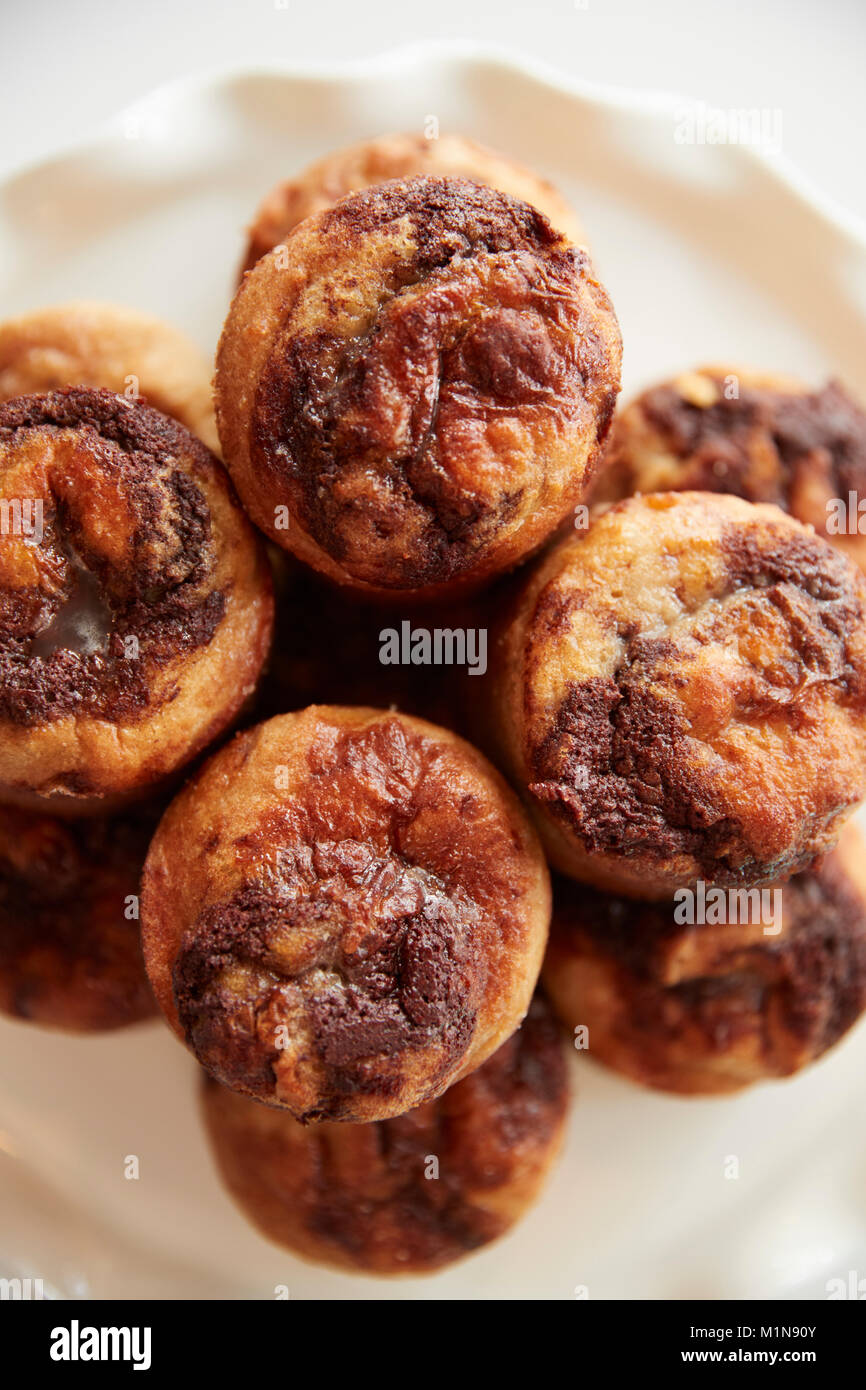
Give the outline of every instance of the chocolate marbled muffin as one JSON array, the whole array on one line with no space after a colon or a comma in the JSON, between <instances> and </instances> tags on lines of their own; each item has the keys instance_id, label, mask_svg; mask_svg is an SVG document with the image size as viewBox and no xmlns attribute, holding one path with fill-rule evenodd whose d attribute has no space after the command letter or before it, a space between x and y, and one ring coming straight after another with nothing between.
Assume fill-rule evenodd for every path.
<instances>
[{"instance_id":1,"label":"chocolate marbled muffin","mask_svg":"<svg viewBox=\"0 0 866 1390\"><path fill-rule=\"evenodd\" d=\"M859 571L816 534L775 507L707 493L665 493L627 499L594 519L588 530L556 546L530 576L494 652L493 704L504 757L529 800L550 858L562 872L597 886L644 898L661 898L698 877L719 884L766 884L800 870L833 845L843 822L866 792L866 582Z\"/></svg>"},{"instance_id":2,"label":"chocolate marbled muffin","mask_svg":"<svg viewBox=\"0 0 866 1390\"><path fill-rule=\"evenodd\" d=\"M125 306L91 301L77 301L34 311L0 323L0 401L28 394L42 394L69 386L85 386L108 389L126 397L140 395L150 405L182 423L211 449L219 449L213 407L210 365L186 335L160 319Z\"/></svg>"},{"instance_id":3,"label":"chocolate marbled muffin","mask_svg":"<svg viewBox=\"0 0 866 1390\"><path fill-rule=\"evenodd\" d=\"M598 892L565 879L556 880L553 926L543 974L549 996L568 1029L588 1028L588 1054L647 1086L687 1094L730 1092L761 1080L789 1076L816 1060L844 1036L866 1009L866 854L861 836L848 825L836 849L819 864L778 886L779 918L774 913L775 898L766 898L764 923L759 920L758 890L729 890L756 899L749 915L745 906L734 909L744 921L717 925L677 924L675 911L684 916L684 900L650 904Z\"/></svg>"},{"instance_id":4,"label":"chocolate marbled muffin","mask_svg":"<svg viewBox=\"0 0 866 1390\"><path fill-rule=\"evenodd\" d=\"M276 718L246 731L213 757L170 806L152 842L143 877L142 920L146 964L155 994L170 1023L210 1073L231 1088L290 1110L300 1120L368 1121L396 1115L435 1097L482 1062L517 1028L528 1006L539 971L549 924L549 877L535 834L514 794L476 750L446 730L413 718L367 709L320 706Z\"/></svg>"},{"instance_id":5,"label":"chocolate marbled muffin","mask_svg":"<svg viewBox=\"0 0 866 1390\"><path fill-rule=\"evenodd\" d=\"M227 476L215 457L181 425L140 402L127 401L108 391L75 388L46 395L20 397L0 405L0 488L5 506L0 537L0 799L42 802L61 812L98 809L151 788L191 759L231 723L254 687L270 641L273 603L269 571L261 543L241 510Z\"/></svg>"},{"instance_id":6,"label":"chocolate marbled muffin","mask_svg":"<svg viewBox=\"0 0 866 1390\"><path fill-rule=\"evenodd\" d=\"M536 997L521 1028L486 1063L439 1098L399 1117L368 1124L302 1126L290 1115L239 1096L206 1077L202 1097L206 1125L222 1177L239 1206L264 1236L308 1259L354 1271L381 1275L428 1274L477 1250L506 1233L533 1202L560 1147L570 1097L563 1041L544 1001Z\"/></svg>"},{"instance_id":7,"label":"chocolate marbled muffin","mask_svg":"<svg viewBox=\"0 0 866 1390\"><path fill-rule=\"evenodd\" d=\"M156 1005L147 980L140 944L138 899L142 866L160 810L147 805L114 816L63 821L55 817L0 805L0 1010L8 1015L47 1027L79 1032L102 1031L121 1027L156 1014Z\"/></svg>"},{"instance_id":8,"label":"chocolate marbled muffin","mask_svg":"<svg viewBox=\"0 0 866 1390\"><path fill-rule=\"evenodd\" d=\"M437 596L477 586L518 563L541 544L580 501L592 477L619 390L621 346L617 319L584 251L571 246L536 209L505 194L459 179L420 177L381 185L350 196L302 223L245 277L226 320L217 356L216 399L218 425L227 465L251 517L274 541L337 582L386 594Z\"/></svg>"},{"instance_id":9,"label":"chocolate marbled muffin","mask_svg":"<svg viewBox=\"0 0 866 1390\"><path fill-rule=\"evenodd\" d=\"M753 502L772 502L813 527L866 570L866 518L860 535L858 502L866 499L866 413L839 382L831 381L816 391L791 378L731 368L702 368L649 388L617 415L605 464L594 495L598 501L618 499L639 492L700 490L734 494ZM851 496L855 499L852 518L847 515ZM839 503L846 512L840 527Z\"/></svg>"},{"instance_id":10,"label":"chocolate marbled muffin","mask_svg":"<svg viewBox=\"0 0 866 1390\"><path fill-rule=\"evenodd\" d=\"M420 175L457 176L490 186L537 207L568 240L576 245L583 241L582 229L570 206L550 183L513 160L458 134L445 134L429 139L419 133L388 134L335 152L312 164L296 177L279 183L262 202L250 228L242 272L250 269L279 243L305 218L320 213L350 193L396 179L405 179Z\"/></svg>"}]
</instances>

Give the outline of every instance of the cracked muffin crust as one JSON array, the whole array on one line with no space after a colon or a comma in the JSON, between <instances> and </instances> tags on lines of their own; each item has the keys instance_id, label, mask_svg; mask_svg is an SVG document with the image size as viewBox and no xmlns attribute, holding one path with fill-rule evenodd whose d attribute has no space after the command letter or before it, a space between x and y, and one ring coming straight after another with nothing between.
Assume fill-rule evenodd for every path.
<instances>
[{"instance_id":1,"label":"cracked muffin crust","mask_svg":"<svg viewBox=\"0 0 866 1390\"><path fill-rule=\"evenodd\" d=\"M848 825L836 849L817 865L779 886L781 917L767 934L760 920L743 923L677 925L674 901L646 903L604 894L564 879L556 882L554 917L543 976L552 1003L568 1029L588 1028L588 1054L647 1086L687 1094L730 1092L761 1080L789 1076L819 1058L857 1022L866 1007L866 855L860 833Z\"/></svg>"},{"instance_id":2,"label":"cracked muffin crust","mask_svg":"<svg viewBox=\"0 0 866 1390\"><path fill-rule=\"evenodd\" d=\"M118 1028L149 1017L158 1012L145 973L140 943L138 901L141 872L151 834L160 812L148 805L109 817L65 820L0 805L0 1010L8 1015L46 1027L78 1032L92 1032Z\"/></svg>"},{"instance_id":3,"label":"cracked muffin crust","mask_svg":"<svg viewBox=\"0 0 866 1390\"><path fill-rule=\"evenodd\" d=\"M72 385L107 389L124 396L139 395L151 406L183 424L216 453L219 448L213 409L210 364L184 334L163 320L127 307L102 302L76 301L31 312L0 323L0 402L22 395L42 394Z\"/></svg>"},{"instance_id":4,"label":"cracked muffin crust","mask_svg":"<svg viewBox=\"0 0 866 1390\"><path fill-rule=\"evenodd\" d=\"M276 718L239 735L211 759L168 809L151 846L143 876L142 918L145 959L155 995L170 1023L208 1071L228 1087L290 1110L299 1120L375 1120L398 1114L432 1098L480 1064L516 1029L528 1006L540 967L549 921L549 879L539 844L518 800L476 750L444 729L407 716L372 710L321 706Z\"/></svg>"},{"instance_id":5,"label":"cracked muffin crust","mask_svg":"<svg viewBox=\"0 0 866 1390\"><path fill-rule=\"evenodd\" d=\"M244 516L220 463L181 425L140 402L125 401L109 391L74 388L42 396L20 397L0 405L0 487L5 505L0 543L0 787L3 797L67 811L98 809L153 787L192 758L230 724L254 688L270 639L273 606L270 579L262 546Z\"/></svg>"},{"instance_id":6,"label":"cracked muffin crust","mask_svg":"<svg viewBox=\"0 0 866 1390\"><path fill-rule=\"evenodd\" d=\"M628 499L595 518L587 531L556 546L531 575L495 648L492 694L503 755L528 798L553 865L575 878L641 898L661 898L699 877L718 884L766 884L800 870L833 845L843 822L866 792L866 582L860 572L815 533L774 507L703 493L666 493Z\"/></svg>"},{"instance_id":7,"label":"cracked muffin crust","mask_svg":"<svg viewBox=\"0 0 866 1390\"><path fill-rule=\"evenodd\" d=\"M593 474L619 391L621 344L614 312L585 252L570 246L536 209L497 191L459 179L420 177L384 184L350 196L305 222L245 277L229 311L217 354L216 417L227 465L251 517L275 542L336 581L384 594L437 596L477 586L516 564L540 545L580 501Z\"/></svg>"},{"instance_id":8,"label":"cracked muffin crust","mask_svg":"<svg viewBox=\"0 0 866 1390\"><path fill-rule=\"evenodd\" d=\"M616 500L635 493L680 490L698 490L735 494L750 501L774 503L809 525L866 570L866 518L860 534L858 502L866 499L866 413L839 382L831 381L816 391L791 378L717 366L693 371L647 389L615 418L605 465L594 494L596 501ZM847 516L852 494L856 515ZM840 518L839 503L846 511Z\"/></svg>"},{"instance_id":9,"label":"cracked muffin crust","mask_svg":"<svg viewBox=\"0 0 866 1390\"><path fill-rule=\"evenodd\" d=\"M535 997L522 1027L479 1068L440 1097L404 1115L369 1124L301 1126L292 1116L241 1097L204 1076L202 1101L205 1121L220 1174L238 1205L265 1237L313 1261L378 1275L427 1274L471 1253L503 1235L534 1200L559 1149L568 1108L569 1090L565 1052L559 1031L542 998Z\"/></svg>"},{"instance_id":10,"label":"cracked muffin crust","mask_svg":"<svg viewBox=\"0 0 866 1390\"><path fill-rule=\"evenodd\" d=\"M345 196L388 181L424 175L460 177L487 185L537 207L570 242L578 246L583 240L581 227L572 209L551 184L518 163L467 138L452 133L429 139L422 134L403 133L383 136L331 154L312 164L296 177L277 184L261 203L249 232L242 272L249 270L306 218L323 211Z\"/></svg>"}]
</instances>

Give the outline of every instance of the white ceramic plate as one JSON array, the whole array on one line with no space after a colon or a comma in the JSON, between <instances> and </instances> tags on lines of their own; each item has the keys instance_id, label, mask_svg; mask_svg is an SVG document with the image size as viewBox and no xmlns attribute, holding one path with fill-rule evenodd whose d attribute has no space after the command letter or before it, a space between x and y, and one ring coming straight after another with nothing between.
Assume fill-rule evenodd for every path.
<instances>
[{"instance_id":1,"label":"white ceramic plate","mask_svg":"<svg viewBox=\"0 0 866 1390\"><path fill-rule=\"evenodd\" d=\"M555 180L577 206L621 320L625 343L625 393L678 368L713 359L793 371L816 381L832 371L866 395L866 231L818 199L783 162L740 145L678 144L684 104L676 98L591 89L489 53L441 48L414 50L333 72L230 74L172 85L120 116L92 143L18 175L0 189L0 315L79 296L119 300L173 319L212 352L230 295L245 224L270 185L331 149L393 129L422 129L430 116L536 166ZM723 1101L683 1100L649 1094L575 1057L576 1102L565 1154L540 1204L508 1238L436 1277L398 1281L351 1277L304 1264L262 1240L236 1211L217 1181L198 1122L194 1064L159 1023L100 1039L73 1039L5 1021L0 1028L0 1273L42 1277L47 1292L69 1297L264 1297L283 1284L295 1298L573 1298L583 1288L590 1298L825 1297L827 1279L866 1272L866 1026L804 1076ZM138 1181L124 1178L125 1156L141 1160ZM739 1178L724 1176L731 1155L739 1159Z\"/></svg>"}]
</instances>

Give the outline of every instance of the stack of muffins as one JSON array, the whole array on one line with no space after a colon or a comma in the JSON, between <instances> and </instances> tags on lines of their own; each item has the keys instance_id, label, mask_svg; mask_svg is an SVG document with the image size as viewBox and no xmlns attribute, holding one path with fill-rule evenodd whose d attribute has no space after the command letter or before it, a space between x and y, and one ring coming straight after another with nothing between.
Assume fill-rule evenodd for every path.
<instances>
[{"instance_id":1,"label":"stack of muffins","mask_svg":"<svg viewBox=\"0 0 866 1390\"><path fill-rule=\"evenodd\" d=\"M866 416L844 391L714 368L653 388L615 419L622 351L616 317L567 204L533 173L462 138L394 136L336 154L273 192L258 211L217 352L215 377L175 329L114 305L73 304L0 324L0 1008L43 1026L93 1031L135 1023L158 1009L201 1065L204 1119L224 1182L263 1234L306 1257L359 1272L431 1272L498 1237L530 1206L559 1147L569 1106L568 1041L644 1084L686 1093L720 1092L799 1070L836 1042L866 1007L866 868L849 817L866 793L866 587L862 541L829 525L834 505L866 493ZM453 653L465 632L490 633L489 670L430 664L423 641L437 633ZM401 631L403 662L382 661L383 634Z\"/></svg>"}]
</instances>

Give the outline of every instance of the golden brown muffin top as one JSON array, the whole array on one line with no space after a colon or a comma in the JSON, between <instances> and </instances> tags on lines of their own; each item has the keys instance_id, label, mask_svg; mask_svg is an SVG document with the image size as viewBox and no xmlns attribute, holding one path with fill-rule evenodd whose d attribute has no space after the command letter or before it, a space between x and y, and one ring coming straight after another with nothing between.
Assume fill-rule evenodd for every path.
<instances>
[{"instance_id":1,"label":"golden brown muffin top","mask_svg":"<svg viewBox=\"0 0 866 1390\"><path fill-rule=\"evenodd\" d=\"M523 608L524 751L529 789L592 851L664 861L684 882L702 872L720 881L767 882L803 866L823 848L822 831L864 794L866 771L866 588L861 575L823 540L776 508L698 493L669 493L629 499L598 517L588 531L556 549L530 581Z\"/></svg>"},{"instance_id":2,"label":"golden brown muffin top","mask_svg":"<svg viewBox=\"0 0 866 1390\"><path fill-rule=\"evenodd\" d=\"M210 448L219 449L213 412L210 365L190 340L173 326L153 316L125 306L93 301L75 301L35 310L0 323L0 401L28 394L42 394L69 386L102 388L144 399L156 409L181 422Z\"/></svg>"},{"instance_id":3,"label":"golden brown muffin top","mask_svg":"<svg viewBox=\"0 0 866 1390\"><path fill-rule=\"evenodd\" d=\"M715 367L691 372L646 390L620 414L612 435L609 465L599 483L606 495L673 490L702 490L735 494L753 502L773 502L826 534L827 500L848 497L849 490L866 497L866 414L840 383L832 380L816 391L788 379Z\"/></svg>"},{"instance_id":4,"label":"golden brown muffin top","mask_svg":"<svg viewBox=\"0 0 866 1390\"><path fill-rule=\"evenodd\" d=\"M503 1234L531 1200L559 1144L568 1101L567 1067L562 1040L545 1004L536 998L521 1028L482 1066L439 1098L402 1116L372 1124L301 1126L289 1115L248 1101L205 1077L203 1098L206 1120L224 1177L231 1191L265 1235L310 1258L343 1267L383 1274L426 1273L460 1258Z\"/></svg>"},{"instance_id":5,"label":"golden brown muffin top","mask_svg":"<svg viewBox=\"0 0 866 1390\"><path fill-rule=\"evenodd\" d=\"M270 640L274 602L264 551L217 459L183 426L145 405L105 391L72 388L43 396L21 397L0 405L0 718L0 776L5 796L63 804L63 810L100 809L161 783L227 727L254 689Z\"/></svg>"},{"instance_id":6,"label":"golden brown muffin top","mask_svg":"<svg viewBox=\"0 0 866 1390\"><path fill-rule=\"evenodd\" d=\"M239 1091L287 1105L300 1119L365 1118L367 1109L397 1113L449 1084L469 1063L482 1061L525 1012L540 964L549 910L547 874L533 833L515 797L479 753L449 733L422 721L370 710L316 707L257 726L216 755L169 809L152 844L145 872L143 915L147 968L164 1012L210 1072Z\"/></svg>"},{"instance_id":7,"label":"golden brown muffin top","mask_svg":"<svg viewBox=\"0 0 866 1390\"><path fill-rule=\"evenodd\" d=\"M217 358L217 412L224 452L235 482L256 520L280 543L293 547L292 535L275 530L274 504L285 504L329 574L381 589L412 590L450 583L472 572L505 568L547 537L581 494L609 425L619 385L620 334L608 299L584 252L571 247L536 209L494 190L462 180L423 177L381 185L346 198L295 229L284 248L267 257L246 277L230 311Z\"/></svg>"}]
</instances>

